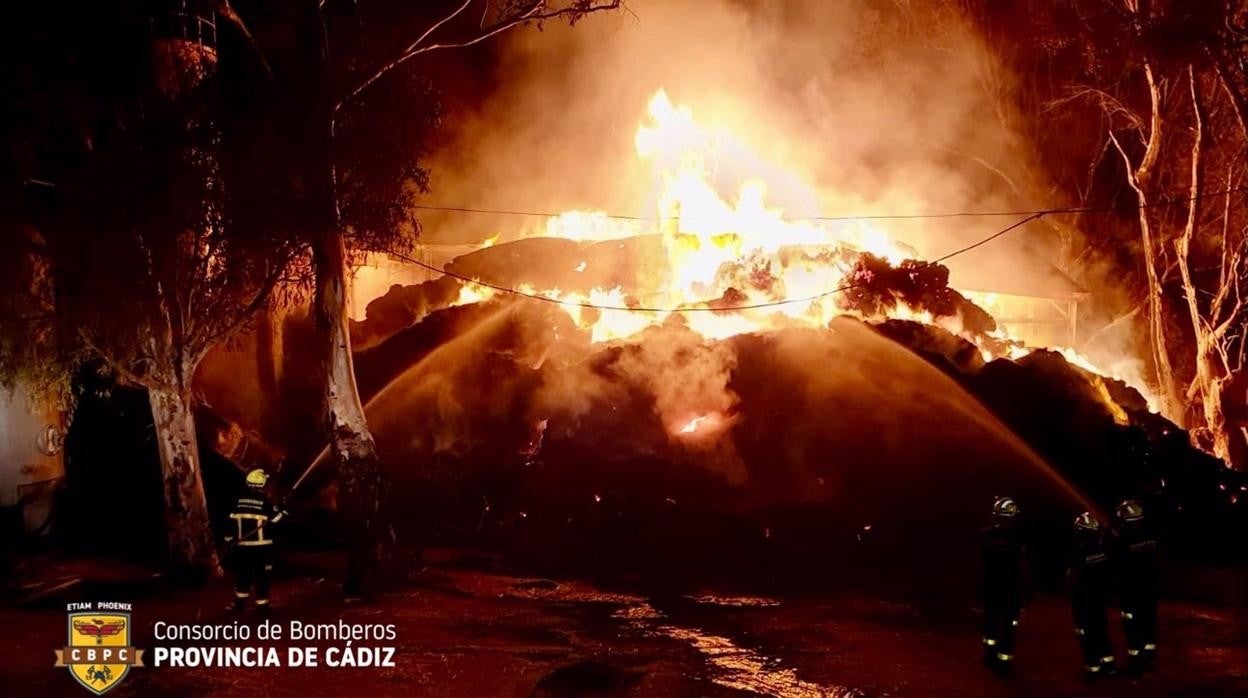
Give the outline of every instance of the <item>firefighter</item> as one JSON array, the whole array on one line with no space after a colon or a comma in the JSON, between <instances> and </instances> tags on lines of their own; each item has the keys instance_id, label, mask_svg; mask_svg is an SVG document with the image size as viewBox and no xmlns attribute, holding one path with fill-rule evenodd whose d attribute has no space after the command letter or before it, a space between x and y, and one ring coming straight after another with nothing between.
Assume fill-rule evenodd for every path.
<instances>
[{"instance_id":1,"label":"firefighter","mask_svg":"<svg viewBox=\"0 0 1248 698\"><path fill-rule=\"evenodd\" d=\"M1086 676L1090 678L1117 672L1109 638L1107 616L1112 587L1112 569L1107 547L1106 533L1100 521L1090 512L1084 512L1075 519L1073 552L1068 573L1068 583L1076 634L1082 651Z\"/></svg>"},{"instance_id":2,"label":"firefighter","mask_svg":"<svg viewBox=\"0 0 1248 698\"><path fill-rule=\"evenodd\" d=\"M1024 579L1023 568L1024 548L1018 524L1019 507L1011 497L996 497L993 507L993 523L980 534L980 546L982 561L982 588L984 607L984 664L1002 674L1008 673L1012 665L1015 632L1022 608Z\"/></svg>"},{"instance_id":3,"label":"firefighter","mask_svg":"<svg viewBox=\"0 0 1248 698\"><path fill-rule=\"evenodd\" d=\"M1118 525L1115 550L1121 616L1128 649L1129 666L1134 673L1152 667L1156 651L1156 631L1158 599L1160 591L1160 562L1158 542L1147 526L1142 505L1136 500L1125 500L1114 510Z\"/></svg>"},{"instance_id":4,"label":"firefighter","mask_svg":"<svg viewBox=\"0 0 1248 698\"><path fill-rule=\"evenodd\" d=\"M230 521L229 533L224 540L232 547L231 559L234 575L234 610L243 611L254 589L255 596L254 603L258 610L267 611L269 606L269 590L273 556L273 545L272 528L283 519L286 513L271 505L264 491L269 477L263 469L253 469L247 473L245 480L247 489L240 497L229 515Z\"/></svg>"}]
</instances>

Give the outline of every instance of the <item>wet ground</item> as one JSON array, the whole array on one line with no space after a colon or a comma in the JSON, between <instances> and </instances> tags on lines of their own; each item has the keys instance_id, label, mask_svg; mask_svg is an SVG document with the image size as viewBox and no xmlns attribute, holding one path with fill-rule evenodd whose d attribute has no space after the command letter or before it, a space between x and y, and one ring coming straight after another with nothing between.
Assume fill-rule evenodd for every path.
<instances>
[{"instance_id":1,"label":"wet ground","mask_svg":"<svg viewBox=\"0 0 1248 698\"><path fill-rule=\"evenodd\" d=\"M1085 683L1078 674L1079 658L1066 608L1060 597L1039 596L1023 616L1015 676L1001 680L979 666L979 635L974 607L928 609L859 592L784 598L714 593L648 595L635 591L600 588L584 581L540 578L507 573L488 559L455 551L439 551L410 584L370 605L343 606L332 578L320 574L321 561L295 561L277 586L275 621L396 623L396 667L375 669L290 669L137 668L109 695L380 696L577 696L584 695L691 696L1221 696L1248 695L1248 620L1242 607L1173 601L1163 606L1159 666L1154 674ZM0 694L8 696L86 695L64 670L52 668L53 652L65 642L64 602L80 600L133 600L138 646L150 645L153 622L230 622L237 617L224 609L231 592L220 581L200 590L175 587L141 569L52 560L43 563L38 597L24 607L0 606Z\"/></svg>"}]
</instances>

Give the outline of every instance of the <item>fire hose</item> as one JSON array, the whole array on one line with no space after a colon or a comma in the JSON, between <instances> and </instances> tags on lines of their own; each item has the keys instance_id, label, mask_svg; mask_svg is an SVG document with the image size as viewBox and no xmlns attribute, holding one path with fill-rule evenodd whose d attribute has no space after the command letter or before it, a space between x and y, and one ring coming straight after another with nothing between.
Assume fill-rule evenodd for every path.
<instances>
[{"instance_id":1,"label":"fire hose","mask_svg":"<svg viewBox=\"0 0 1248 698\"><path fill-rule=\"evenodd\" d=\"M328 444L304 470L292 486L291 486L282 500L283 503L289 502L294 496L299 487L305 482L308 477L322 462L328 458L330 447Z\"/></svg>"}]
</instances>

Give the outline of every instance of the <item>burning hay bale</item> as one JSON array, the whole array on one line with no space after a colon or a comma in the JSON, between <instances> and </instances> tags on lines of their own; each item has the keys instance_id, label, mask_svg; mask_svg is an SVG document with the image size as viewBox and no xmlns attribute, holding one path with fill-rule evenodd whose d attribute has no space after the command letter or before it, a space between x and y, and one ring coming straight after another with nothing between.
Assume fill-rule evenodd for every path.
<instances>
[{"instance_id":1,"label":"burning hay bale","mask_svg":"<svg viewBox=\"0 0 1248 698\"><path fill-rule=\"evenodd\" d=\"M364 351L376 345L405 328L412 326L433 311L454 305L461 294L462 283L451 277L441 277L435 280L413 285L394 285L383 295L369 302L366 309L365 320L352 323L351 330L352 344L354 351Z\"/></svg>"},{"instance_id":2,"label":"burning hay bale","mask_svg":"<svg viewBox=\"0 0 1248 698\"><path fill-rule=\"evenodd\" d=\"M958 318L966 332L976 335L985 335L997 329L996 322L991 316L949 285L949 269L943 265L908 259L894 266L884 259L868 253L859 256L852 270L847 276L847 289L839 298L839 305L846 310L858 313L866 317L892 317L900 304L920 313L928 313L934 318Z\"/></svg>"},{"instance_id":3,"label":"burning hay bale","mask_svg":"<svg viewBox=\"0 0 1248 698\"><path fill-rule=\"evenodd\" d=\"M358 357L358 369L372 393L367 412L389 471L429 519L444 521L461 536L492 541L540 558L548 550L574 551L587 564L655 569L686 565L705 571L740 564L746 554L798 561L818 557L891 565L927 565L920 551L950 540L971 541L991 495L1009 491L1063 524L1071 511L1111 502L1155 473L1142 466L1158 422L1138 392L1069 363L1061 353L1039 351L989 362L980 347L940 326L897 319L871 325L849 317L834 318L826 327L775 329L708 339L675 314L625 340L594 342L585 327L594 317L531 299L500 298L436 312ZM880 283L856 302L923 302L967 317L969 302L941 292L942 273L913 281L911 271L880 274L917 284L900 293Z\"/></svg>"},{"instance_id":4,"label":"burning hay bale","mask_svg":"<svg viewBox=\"0 0 1248 698\"><path fill-rule=\"evenodd\" d=\"M825 329L794 329L711 341L676 323L649 329L637 341L600 346L571 341L558 327L561 312L545 304L526 301L488 304L497 310L473 329L447 342L397 377L367 407L381 453L404 491L442 493L421 507L443 507L446 518L546 545L598 545L605 526L614 545L636 548L644 534L664 539L646 566L676 556L724 558L739 542L723 530L747 531L763 545L783 544L797 550L858 546L861 527L872 524L876 542L903 550L921 548L930 535L971 540L985 501L1004 489L1063 510L1078 508L1078 497L1027 447L953 380L860 322L844 317ZM604 501L613 510L604 522Z\"/></svg>"},{"instance_id":5,"label":"burning hay bale","mask_svg":"<svg viewBox=\"0 0 1248 698\"><path fill-rule=\"evenodd\" d=\"M447 271L470 278L479 279L503 286L539 289L560 289L566 292L588 293L592 290L634 286L643 275L642 270L655 268L662 258L662 238L658 235L639 235L626 238L593 242L551 237L531 238L495 245L457 258L447 265Z\"/></svg>"},{"instance_id":6,"label":"burning hay bale","mask_svg":"<svg viewBox=\"0 0 1248 698\"><path fill-rule=\"evenodd\" d=\"M986 363L982 352L975 344L940 327L915 321L890 319L873 324L876 331L911 350L931 363L937 368L958 378L965 375L977 373Z\"/></svg>"}]
</instances>

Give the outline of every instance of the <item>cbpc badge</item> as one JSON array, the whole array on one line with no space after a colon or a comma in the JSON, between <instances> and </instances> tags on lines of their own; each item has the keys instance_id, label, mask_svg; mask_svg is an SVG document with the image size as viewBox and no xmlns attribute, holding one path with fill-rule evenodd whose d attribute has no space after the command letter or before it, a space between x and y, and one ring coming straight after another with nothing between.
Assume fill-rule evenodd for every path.
<instances>
[{"instance_id":1,"label":"cbpc badge","mask_svg":"<svg viewBox=\"0 0 1248 698\"><path fill-rule=\"evenodd\" d=\"M56 667L68 667L71 675L83 686L96 694L102 694L116 686L128 673L131 666L142 666L142 650L130 646L131 632L130 603L76 603L68 605L68 645L56 652Z\"/></svg>"}]
</instances>

